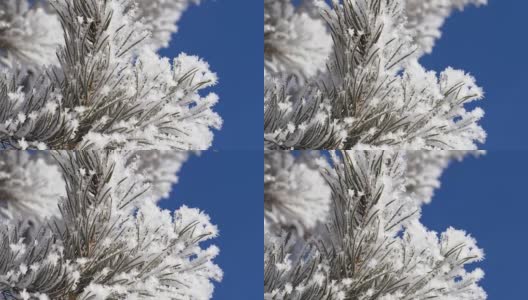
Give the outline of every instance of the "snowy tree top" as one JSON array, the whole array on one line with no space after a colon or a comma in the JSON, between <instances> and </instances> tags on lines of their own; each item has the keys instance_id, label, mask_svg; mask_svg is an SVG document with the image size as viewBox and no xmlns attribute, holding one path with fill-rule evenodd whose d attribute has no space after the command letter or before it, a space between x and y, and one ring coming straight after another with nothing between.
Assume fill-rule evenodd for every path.
<instances>
[{"instance_id":1,"label":"snowy tree top","mask_svg":"<svg viewBox=\"0 0 528 300\"><path fill-rule=\"evenodd\" d=\"M483 98L483 92L473 77L464 71L448 68L439 74L421 67L418 59L431 48L434 41L429 32L436 32L453 9L462 7L473 1L415 1L393 0L386 1L368 0L354 0L334 1L331 8L316 1L304 1L298 8L288 0L266 0L265 5L265 44L264 143L266 149L382 149L433 150L475 150L485 141L486 133L478 123L484 114L482 109L466 104ZM298 17L312 25L297 24Z\"/></svg>"},{"instance_id":2,"label":"snowy tree top","mask_svg":"<svg viewBox=\"0 0 528 300\"><path fill-rule=\"evenodd\" d=\"M267 218L264 251L264 299L363 299L378 299L391 300L439 298L446 299L483 300L488 296L478 284L484 274L482 270L468 266L483 259L484 253L476 244L476 240L464 231L450 228L439 234L426 228L421 222L421 207L424 202L423 195L409 188L417 183L416 178L420 174L428 176L439 173L438 168L445 167L447 157L461 157L463 152L435 151L351 151L332 153L332 167L320 165L320 171L331 191L331 200L328 204L329 213L309 234L295 235L291 227L281 219ZM301 202L283 199L284 205L297 206L290 208L291 212L302 211L292 218L301 218L311 212ZM290 165L269 164L279 170L274 172L294 172ZM288 198L303 197L302 192L297 192ZM305 179L297 176L296 180L300 185ZM268 214L277 214L265 206ZM284 231L272 230L279 225ZM276 188L265 184L265 190ZM277 159L271 157L266 159L272 162Z\"/></svg>"},{"instance_id":3,"label":"snowy tree top","mask_svg":"<svg viewBox=\"0 0 528 300\"><path fill-rule=\"evenodd\" d=\"M148 180L144 176L146 161L134 162L138 154L122 152L62 151L52 153L55 158L51 158L49 153L31 154L25 153L15 160L9 152L0 157L11 163L10 167L2 167L2 177L19 184L42 181L41 185L31 186L33 194L19 192L12 198L1 199L8 202L7 211L14 212L6 220L1 214L0 238L5 242L0 244L0 291L13 294L17 299L191 299L202 300L211 299L214 287L213 282L222 280L222 270L212 261L220 252L215 245L204 246L203 242L218 236L218 229L204 212L183 205L173 213L158 208L154 201L164 188L151 192L151 187L159 177ZM18 187L0 180L0 190L10 192L17 191ZM50 169L60 173L58 178L64 178L62 185L46 174ZM40 210L42 218L32 218L31 211L36 209ZM168 159L170 154L150 152ZM50 185L60 195L49 194ZM25 213L16 214L20 206L26 208ZM53 205L58 209L49 210Z\"/></svg>"},{"instance_id":4,"label":"snowy tree top","mask_svg":"<svg viewBox=\"0 0 528 300\"><path fill-rule=\"evenodd\" d=\"M167 45L171 33L176 30L175 24L188 2L114 0L110 1L52 0L44 9L36 5L29 5L26 0L10 0L3 10L7 42L0 42L6 67L1 69L0 82L0 144L5 149L48 149L65 150L112 149L205 150L211 146L215 129L221 129L222 119L212 108L218 101L217 94L201 92L217 83L217 76L201 58L183 53L171 60L154 53L158 48ZM46 21L40 22L33 14L41 14ZM45 30L46 35L38 33ZM38 38L47 40L42 43Z\"/></svg>"}]
</instances>

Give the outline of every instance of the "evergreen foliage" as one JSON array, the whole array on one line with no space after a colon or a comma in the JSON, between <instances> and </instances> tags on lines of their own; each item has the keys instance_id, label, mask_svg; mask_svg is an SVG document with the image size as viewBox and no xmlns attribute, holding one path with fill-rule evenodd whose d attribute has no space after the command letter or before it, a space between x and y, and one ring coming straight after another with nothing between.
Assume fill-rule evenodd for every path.
<instances>
[{"instance_id":1,"label":"evergreen foliage","mask_svg":"<svg viewBox=\"0 0 528 300\"><path fill-rule=\"evenodd\" d=\"M297 7L288 0L265 0L264 31L265 48L264 143L266 149L369 149L390 148L414 150L476 150L487 136L478 123L484 114L481 108L466 105L483 97L483 91L475 84L475 79L464 71L448 68L438 75L420 65L419 58L431 49L435 37L439 36L438 29L453 8L462 8L467 1L454 1L354 0L334 1L332 8L318 1L304 1L304 5Z\"/></svg>"},{"instance_id":2,"label":"evergreen foliage","mask_svg":"<svg viewBox=\"0 0 528 300\"><path fill-rule=\"evenodd\" d=\"M217 83L216 74L210 71L207 63L197 57L182 53L172 61L154 53L159 47L168 45L170 34L176 30L174 23L188 3L184 1L169 2L161 0L152 2L125 0L51 0L40 5L31 5L25 0L8 0L1 8L3 35L0 45L4 63L0 76L0 145L7 149L27 149L86 150L90 149L163 150L205 150L211 146L213 135L212 129L220 129L222 120L212 109L219 99L213 92L202 96L200 91Z\"/></svg>"}]
</instances>

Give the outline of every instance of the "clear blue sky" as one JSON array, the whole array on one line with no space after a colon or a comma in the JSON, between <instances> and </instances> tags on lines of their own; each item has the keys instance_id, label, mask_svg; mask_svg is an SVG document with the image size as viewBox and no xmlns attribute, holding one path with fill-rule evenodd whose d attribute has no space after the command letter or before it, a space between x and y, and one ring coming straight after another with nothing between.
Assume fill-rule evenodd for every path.
<instances>
[{"instance_id":1,"label":"clear blue sky","mask_svg":"<svg viewBox=\"0 0 528 300\"><path fill-rule=\"evenodd\" d=\"M528 1L490 0L488 6L468 9L451 17L443 29L444 36L437 44L431 55L421 61L430 69L441 70L448 66L463 69L472 73L486 92L486 98L480 104L487 113L482 123L488 134L488 140L482 148L490 150L486 156L476 159L472 158L452 165L443 176L442 187L437 193L432 203L424 209L423 221L439 232L451 225L466 230L475 236L488 257L480 265L486 273L483 285L490 299L526 299L525 285L528 247L526 232L528 225L526 196L528 157L528 138L526 133L527 123L528 99L526 91L528 82L528 41L526 37Z\"/></svg>"},{"instance_id":2,"label":"clear blue sky","mask_svg":"<svg viewBox=\"0 0 528 300\"><path fill-rule=\"evenodd\" d=\"M212 241L220 248L220 254L215 261L224 270L224 280L216 286L213 299L226 300L245 300L262 299L263 291L263 158L262 151L207 151L198 156L193 156L184 166L180 173L179 183L174 186L170 199L162 201L160 205L164 208L174 210L182 204L202 209L210 215L212 222L218 226L220 231L220 236Z\"/></svg>"},{"instance_id":3,"label":"clear blue sky","mask_svg":"<svg viewBox=\"0 0 528 300\"><path fill-rule=\"evenodd\" d=\"M224 271L224 280L216 286L213 299L261 299L263 292L263 162L263 142L262 138L263 118L263 41L262 33L263 19L263 3L255 0L202 0L200 5L190 7L179 22L179 32L173 37L170 48L160 51L163 56L174 57L181 52L200 56L210 64L211 69L218 74L219 84L209 90L219 94L220 100L215 109L224 119L223 129L215 133L212 150L204 152L200 157L194 157L186 163L180 174L180 182L175 186L170 199L161 203L162 207L173 210L183 204L205 210L220 229L220 236L213 242L220 247L221 252L216 261Z\"/></svg>"},{"instance_id":4,"label":"clear blue sky","mask_svg":"<svg viewBox=\"0 0 528 300\"><path fill-rule=\"evenodd\" d=\"M483 149L528 149L528 138L524 138L525 134L525 111L528 111L528 98L524 92L528 77L528 41L524 32L528 1L500 0L489 0L489 5L478 8L470 7L461 13L457 13L449 19L443 30L444 36L437 44L432 54L421 60L428 68L440 71L450 66L471 72L486 92L486 99L480 103L487 113L482 123L489 136ZM237 0L205 0L198 6L193 6L185 12L180 22L180 31L173 39L170 48L163 50L162 54L171 57L182 51L203 57L219 75L221 81L212 90L220 95L220 102L216 108L225 120L224 128L216 134L213 146L214 150L245 149L262 149L262 130L263 110L262 106L263 84L263 74L262 3L257 1Z\"/></svg>"},{"instance_id":5,"label":"clear blue sky","mask_svg":"<svg viewBox=\"0 0 528 300\"><path fill-rule=\"evenodd\" d=\"M423 59L422 63L430 69L439 71L449 66L466 70L476 77L478 84L483 87L486 93L486 98L480 104L486 113L482 123L488 134L488 140L482 149L497 150L528 149L528 140L526 132L527 125L528 97L528 41L526 33L527 21L528 1L512 0L488 0L489 4L480 8L470 7L461 13L457 13L449 19L443 29L443 37L436 45L432 54Z\"/></svg>"},{"instance_id":6,"label":"clear blue sky","mask_svg":"<svg viewBox=\"0 0 528 300\"><path fill-rule=\"evenodd\" d=\"M524 151L490 151L486 156L478 158L470 158L458 163L453 163L443 175L441 188L436 193L431 204L424 207L422 220L430 228L438 232L444 231L449 225L459 229L464 229L477 239L479 246L484 249L486 257L483 262L476 264L485 271L486 275L482 285L488 294L490 300L499 299L511 300L526 299L526 279L528 244L526 237L526 231L528 227L526 192L526 187L528 183L528 173L525 169L528 165L528 154Z\"/></svg>"},{"instance_id":7,"label":"clear blue sky","mask_svg":"<svg viewBox=\"0 0 528 300\"><path fill-rule=\"evenodd\" d=\"M528 220L524 215L528 210L524 188L528 183L528 154L520 151L491 151L485 156L477 159L469 158L460 163L454 163L443 176L442 187L437 193L432 203L424 208L423 221L436 231L443 231L449 226L467 230L475 237L486 252L486 260L478 265L487 272L483 284L491 299L523 299L528 247L525 236ZM525 134L528 99L523 91L528 83L528 42L525 31L528 1L491 0L488 6L468 9L451 17L443 29L444 37L438 41L432 54L421 60L428 68L440 71L450 66L471 72L486 92L486 99L479 104L487 111L482 124L490 137L482 148L492 150L528 150L528 139ZM219 75L220 84L212 89L222 97L217 109L225 121L224 129L216 133L213 150L262 149L262 81L262 3L254 0L204 0L201 5L187 10L180 23L180 30L173 40L170 48L161 52L170 58L182 51L203 57ZM175 186L172 198L162 203L164 207L174 209L182 203L206 210L221 230L221 236L215 241L222 251L217 261L225 272L224 282L217 284L214 299L260 299L262 295L262 194L262 152L258 151L208 151L188 162L182 171L179 184Z\"/></svg>"},{"instance_id":8,"label":"clear blue sky","mask_svg":"<svg viewBox=\"0 0 528 300\"><path fill-rule=\"evenodd\" d=\"M220 96L220 101L216 108L224 120L224 126L222 130L217 132L213 143L213 150L236 150L247 149L258 150L263 149L263 35L263 2L255 0L202 0L200 5L190 7L184 14L179 23L179 32L174 36L168 49L163 50L161 54L168 57L174 57L181 52L200 56L210 64L212 70L219 75L219 84L211 89Z\"/></svg>"}]
</instances>

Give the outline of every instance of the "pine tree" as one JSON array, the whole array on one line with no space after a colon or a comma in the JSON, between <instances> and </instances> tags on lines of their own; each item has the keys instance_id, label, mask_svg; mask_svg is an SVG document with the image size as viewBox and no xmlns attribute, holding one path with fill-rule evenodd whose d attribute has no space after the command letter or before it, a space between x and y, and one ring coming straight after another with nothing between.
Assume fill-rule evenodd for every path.
<instances>
[{"instance_id":1,"label":"pine tree","mask_svg":"<svg viewBox=\"0 0 528 300\"><path fill-rule=\"evenodd\" d=\"M140 153L128 152L74 151L40 152L36 154L20 151L2 151L0 155L0 182L2 194L0 209L2 224L0 228L0 289L5 299L211 299L214 281L221 280L222 272L211 260L218 254L218 248L213 245L203 248L200 244L218 235L217 227L211 224L208 216L199 210L182 206L172 214L156 206L157 201L166 196L168 185L178 179L174 176L187 154L171 152L144 151ZM165 163L157 166L148 162L161 159ZM152 174L152 168L160 166L164 169Z\"/></svg>"},{"instance_id":2,"label":"pine tree","mask_svg":"<svg viewBox=\"0 0 528 300\"><path fill-rule=\"evenodd\" d=\"M452 10L469 3L482 4L486 1L463 1L435 0L425 1L403 0L355 0L333 1L332 9L320 1L304 1L302 6L294 6L290 0L265 0L264 53L265 66L264 121L264 144L267 149L366 149L394 147L401 149L474 150L485 140L485 133L478 123L483 115L483 110L465 105L482 98L483 92L476 84L474 78L463 71L448 68L438 75L420 65L419 58L430 51L439 33L439 28Z\"/></svg>"},{"instance_id":3,"label":"pine tree","mask_svg":"<svg viewBox=\"0 0 528 300\"><path fill-rule=\"evenodd\" d=\"M389 151L373 150L367 151L351 150L331 154L332 162L326 162L323 154L319 159L320 163L310 166L306 163L305 153L296 156L288 152L275 151L265 156L265 196L264 299L378 299L383 300L418 299L465 299L469 300L486 299L486 294L478 284L484 273L478 268L468 271L469 265L482 259L484 254L476 245L476 241L463 231L450 228L440 234L429 230L421 223L421 206L431 200L432 190L450 158L463 156L464 152L454 151Z\"/></svg>"},{"instance_id":4,"label":"pine tree","mask_svg":"<svg viewBox=\"0 0 528 300\"><path fill-rule=\"evenodd\" d=\"M484 254L470 235L463 231L450 228L439 234L428 229L421 221L421 207L432 200L442 173L453 160L460 160L468 154L479 155L478 144L484 142L486 135L478 123L483 114L480 108L469 109L467 103L482 98L483 93L469 74L449 68L438 76L420 65L419 58L432 50L445 18L455 9L461 9L468 4L485 4L486 1L426 0L354 0L332 1L332 7L321 1L301 1L300 6L288 0L265 0L264 54L265 66L264 185L264 300L306 299L365 300L442 299L483 300L488 296L478 283L485 273L471 265L483 259ZM332 151L282 151L291 149L327 149Z\"/></svg>"},{"instance_id":5,"label":"pine tree","mask_svg":"<svg viewBox=\"0 0 528 300\"><path fill-rule=\"evenodd\" d=\"M213 262L219 251L217 246L202 243L217 236L218 229L204 212L183 205L174 212L159 209L157 202L167 197L178 178L177 173L190 154L184 150L204 150L210 147L213 136L212 129L221 127L221 119L211 108L217 101L216 94L201 95L201 90L216 84L216 76L202 59L182 53L171 62L155 53L162 47L167 47L182 13L193 0L166 1L112 0L51 0L47 1L7 0L0 4L0 147L6 150L53 149L58 151L0 151L0 299L211 299L213 292L213 282L221 280L223 271Z\"/></svg>"},{"instance_id":6,"label":"pine tree","mask_svg":"<svg viewBox=\"0 0 528 300\"><path fill-rule=\"evenodd\" d=\"M202 96L199 91L216 84L216 74L210 71L207 63L197 57L182 53L172 61L156 54L157 49L168 45L170 34L176 30L174 23L188 4L187 0L179 1L87 0L52 0L31 4L26 0L9 0L0 5L0 44L2 63L0 79L0 144L7 149L47 149L66 150L111 149L144 150L150 149L203 150L209 148L213 137L212 129L220 128L222 120L212 109L219 98L213 93Z\"/></svg>"}]
</instances>

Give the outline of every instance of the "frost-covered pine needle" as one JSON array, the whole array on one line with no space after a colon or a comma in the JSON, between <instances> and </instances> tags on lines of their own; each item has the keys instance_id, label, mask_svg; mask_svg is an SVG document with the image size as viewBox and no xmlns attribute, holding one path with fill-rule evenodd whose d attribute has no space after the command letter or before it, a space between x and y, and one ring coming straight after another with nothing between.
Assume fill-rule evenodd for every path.
<instances>
[{"instance_id":1,"label":"frost-covered pine needle","mask_svg":"<svg viewBox=\"0 0 528 300\"><path fill-rule=\"evenodd\" d=\"M158 158L167 159L171 156L165 153L145 152L140 154L131 152L63 151L49 153L31 154L25 153L18 159L11 154L4 155L9 167L2 167L2 177L9 181L0 181L2 204L9 201L23 204L7 206L10 219L2 218L0 230L0 291L19 299L188 299L204 300L211 299L214 287L213 282L222 280L222 270L212 261L219 253L219 249L214 245L202 243L217 236L218 229L204 212L184 205L172 212L158 208L154 202L162 196L168 182L176 179L168 177L169 167L156 176L144 176L147 170L154 171ZM32 183L50 176L57 176L48 180L65 180L25 188L31 195L19 192L20 184L12 186L11 182ZM55 207L45 218L44 206ZM41 217L30 225L25 222L37 216ZM10 193L19 198L3 197ZM56 191L59 195L50 195L49 190ZM146 159L136 162L138 156ZM161 182L153 192L151 188Z\"/></svg>"},{"instance_id":2,"label":"frost-covered pine needle","mask_svg":"<svg viewBox=\"0 0 528 300\"><path fill-rule=\"evenodd\" d=\"M421 223L421 208L431 191L420 192L426 183L434 180L446 165L449 157L460 157L462 152L437 151L433 153L426 151L357 151L351 150L332 154L331 166L321 166L319 170L326 183L317 183L320 190L331 189L331 202L316 211L302 201L311 202L311 196L293 188L307 179L300 177L290 178L291 195L284 195L284 199L276 199L290 206L288 220L300 219L328 211L325 218L303 235L298 235L296 228L284 226L283 219L266 217L277 212L265 204L266 226L264 252L264 300L330 299L335 300L355 299L362 300L412 300L439 299L484 300L487 296L478 283L485 273L471 264L483 259L484 255L474 239L464 231L450 228L439 234L428 229ZM296 168L290 164L276 164L277 157L267 156L268 165L277 169L272 173L290 172ZM284 188L267 185L265 180L265 193L281 192ZM429 179L421 181L416 178L420 173ZM421 160L420 168L416 169L416 163ZM283 230L272 230L278 226Z\"/></svg>"},{"instance_id":3,"label":"frost-covered pine needle","mask_svg":"<svg viewBox=\"0 0 528 300\"><path fill-rule=\"evenodd\" d=\"M467 103L483 99L483 92L471 75L461 70L449 68L439 73L427 70L420 64L419 59L424 53L430 52L445 18L455 9L461 9L467 4L485 4L484 0L467 1L443 0L418 1L408 0L353 0L333 1L333 6L329 7L321 1L302 1L302 5L296 6L289 0L265 0L264 53L265 69L264 118L264 144L266 149L345 149L474 150L485 141L486 133L478 123L484 114L483 110Z\"/></svg>"},{"instance_id":4,"label":"frost-covered pine needle","mask_svg":"<svg viewBox=\"0 0 528 300\"><path fill-rule=\"evenodd\" d=\"M31 4L26 0L10 0L0 8L0 30L6 31L0 38L0 53L6 67L0 69L0 147L10 149L53 149L60 150L105 149L205 150L212 145L213 130L220 129L223 120L212 108L218 101L218 95L203 90L216 84L218 78L205 61L195 56L182 53L173 59L160 57L155 51L168 44L171 34L176 31L176 23L189 1L79 0L51 0Z\"/></svg>"}]
</instances>

